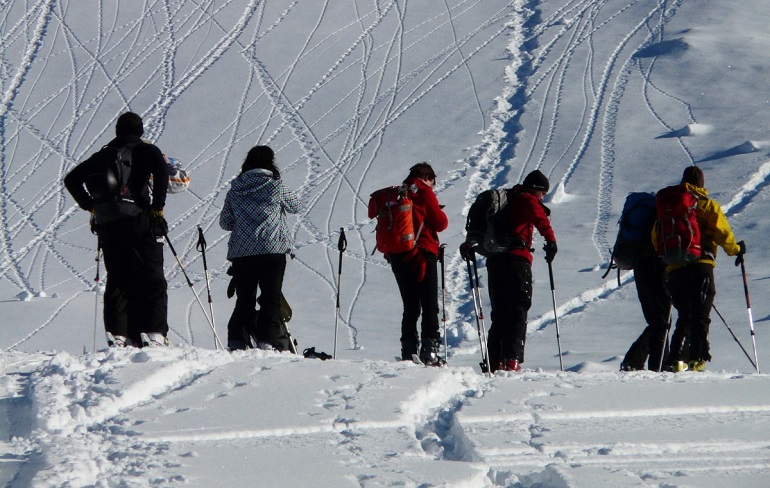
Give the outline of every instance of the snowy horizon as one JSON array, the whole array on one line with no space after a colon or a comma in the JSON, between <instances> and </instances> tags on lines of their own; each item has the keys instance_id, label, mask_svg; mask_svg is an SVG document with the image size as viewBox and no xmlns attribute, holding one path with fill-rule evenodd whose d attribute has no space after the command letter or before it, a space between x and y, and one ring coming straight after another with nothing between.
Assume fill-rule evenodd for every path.
<instances>
[{"instance_id":1,"label":"snowy horizon","mask_svg":"<svg viewBox=\"0 0 770 488\"><path fill-rule=\"evenodd\" d=\"M639 1L367 0L340 2L263 1L103 3L38 0L0 3L2 51L0 122L0 273L0 365L0 481L11 487L84 486L253 486L664 487L764 487L770 474L770 393L767 366L770 277L769 253L770 112L761 77L770 60L766 2ZM760 375L736 342L754 354L741 272L721 250L716 265L717 295L711 328L712 361L704 373L618 372L624 353L645 327L631 273L604 275L622 204L630 191L653 191L676 182L691 163L703 167L710 196L721 204L737 237L748 244L746 260ZM187 192L168 196L169 235L194 286L191 290L170 251L165 253L171 349L110 350L104 342L94 236L88 230L88 215L76 206L61 183L64 174L111 139L117 116L130 109L144 118L146 137L183 165L193 179ZM289 326L300 347L332 353L335 321L339 324L337 359L324 361L254 350L234 353L215 349L211 329L193 293L206 302L202 255L195 249L200 225L206 235L215 324L222 339L235 301L227 300L227 234L218 227L219 209L248 149L257 143L273 146L284 181L304 200L303 212L289 218L296 257L288 263L283 291L294 312ZM458 253L468 208L480 190L519 183L534 168L546 173L552 186L547 201L560 250L554 262L555 289L552 295L540 237L535 240L533 298L522 374L481 375L478 333L464 264ZM438 174L437 195L451 222L440 238L447 246L445 304L449 367L437 369L397 361L401 304L391 270L374 247L374 224L366 216L369 193L402 180L418 161L429 161ZM485 263L479 259L486 329L490 325ZM337 291L339 229L349 240ZM560 371L553 308L558 317L565 372Z\"/></svg>"}]
</instances>

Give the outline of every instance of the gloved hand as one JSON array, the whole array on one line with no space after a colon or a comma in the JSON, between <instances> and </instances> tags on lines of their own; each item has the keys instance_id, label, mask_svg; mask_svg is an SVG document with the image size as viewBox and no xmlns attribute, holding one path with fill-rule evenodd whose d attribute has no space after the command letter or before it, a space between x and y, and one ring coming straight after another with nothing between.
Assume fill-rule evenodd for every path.
<instances>
[{"instance_id":1,"label":"gloved hand","mask_svg":"<svg viewBox=\"0 0 770 488\"><path fill-rule=\"evenodd\" d=\"M230 299L235 295L236 291L236 287L234 275L234 271L232 266L231 266L227 268L226 274L233 277L229 282L228 284L227 291L227 295L228 299Z\"/></svg>"},{"instance_id":2,"label":"gloved hand","mask_svg":"<svg viewBox=\"0 0 770 488\"><path fill-rule=\"evenodd\" d=\"M151 209L148 213L150 220L150 229L154 237L162 237L167 235L168 231L168 225L163 215L163 210L157 210Z\"/></svg>"},{"instance_id":3,"label":"gloved hand","mask_svg":"<svg viewBox=\"0 0 770 488\"><path fill-rule=\"evenodd\" d=\"M476 243L466 241L462 244L461 244L459 249L461 257L465 260L470 260L475 258L475 254L474 247Z\"/></svg>"},{"instance_id":4,"label":"gloved hand","mask_svg":"<svg viewBox=\"0 0 770 488\"><path fill-rule=\"evenodd\" d=\"M745 241L742 240L737 243L740 249L738 254L737 255L735 263L735 266L739 266L743 261L743 257L746 252L746 246Z\"/></svg>"},{"instance_id":5,"label":"gloved hand","mask_svg":"<svg viewBox=\"0 0 770 488\"><path fill-rule=\"evenodd\" d=\"M557 245L556 241L550 241L545 243L543 249L545 252L545 259L547 263L551 263L553 260L557 252Z\"/></svg>"},{"instance_id":6,"label":"gloved hand","mask_svg":"<svg viewBox=\"0 0 770 488\"><path fill-rule=\"evenodd\" d=\"M89 219L90 230L92 234L97 235L97 226L94 210L90 211L90 221Z\"/></svg>"}]
</instances>

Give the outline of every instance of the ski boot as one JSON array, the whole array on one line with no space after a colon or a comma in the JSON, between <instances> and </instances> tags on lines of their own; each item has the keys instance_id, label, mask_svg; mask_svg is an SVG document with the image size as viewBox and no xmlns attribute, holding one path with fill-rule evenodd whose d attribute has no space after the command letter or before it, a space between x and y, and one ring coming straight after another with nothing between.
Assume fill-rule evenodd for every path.
<instances>
[{"instance_id":1,"label":"ski boot","mask_svg":"<svg viewBox=\"0 0 770 488\"><path fill-rule=\"evenodd\" d=\"M423 341L419 356L420 361L427 366L433 366L440 367L446 364L446 360L438 355L440 345L440 340L436 339L427 339Z\"/></svg>"}]
</instances>

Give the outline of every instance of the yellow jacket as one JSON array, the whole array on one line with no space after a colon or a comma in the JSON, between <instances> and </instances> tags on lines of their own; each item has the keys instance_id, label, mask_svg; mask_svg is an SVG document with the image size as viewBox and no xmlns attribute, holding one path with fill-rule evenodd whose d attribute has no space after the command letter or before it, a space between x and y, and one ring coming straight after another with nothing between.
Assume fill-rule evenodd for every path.
<instances>
[{"instance_id":1,"label":"yellow jacket","mask_svg":"<svg viewBox=\"0 0 770 488\"><path fill-rule=\"evenodd\" d=\"M688 183L683 183L690 192L696 195L698 199L696 216L701 234L701 245L702 251L701 258L694 262L705 263L715 266L718 245L730 256L735 256L739 254L740 248L719 203L709 198L707 190ZM671 271L682 266L680 265L667 265L667 271ZM657 243L655 226L653 227L652 234L653 243Z\"/></svg>"}]
</instances>

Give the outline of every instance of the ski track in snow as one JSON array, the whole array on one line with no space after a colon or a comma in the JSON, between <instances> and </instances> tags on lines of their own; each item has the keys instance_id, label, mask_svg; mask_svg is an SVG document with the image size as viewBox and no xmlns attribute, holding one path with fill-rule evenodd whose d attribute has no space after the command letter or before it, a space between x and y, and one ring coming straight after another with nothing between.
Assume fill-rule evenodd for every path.
<instances>
[{"instance_id":1,"label":"ski track in snow","mask_svg":"<svg viewBox=\"0 0 770 488\"><path fill-rule=\"evenodd\" d=\"M634 1L624 4L582 1L568 3L531 27L526 23L532 14L516 1L493 13L487 22L460 34L453 25L481 2L468 0L436 11L435 15L408 28L402 23L409 7L391 0L366 11L357 5L356 18L361 33L336 49L341 53L332 64L320 70L316 83L304 93L292 90L292 76L348 28L315 36L328 11L328 3L319 4L315 25L286 66L276 72L260 56L260 48L299 8L295 1L279 12L269 12L262 2L248 2L226 22L227 7L206 2L190 9L181 5L151 4L140 21L122 19L118 10L99 9L95 18L105 27L92 34L74 31L66 20L74 8L42 2L28 11L25 22L38 21L38 27L27 40L17 24L2 33L6 43L26 45L25 60L3 86L4 145L12 149L27 132L41 141L41 150L20 160L17 153L5 151L0 176L8 199L3 202L0 230L4 256L0 271L20 292L41 292L49 268L60 267L85 288L92 287L91 269L80 270L71 262L75 253L93 253L88 244L72 238L86 226L72 224L83 217L75 207L65 205L64 191L58 182L68 168L84 158L111 129L98 110L115 95L129 107L152 82L162 89L142 115L148 119L147 136L153 140L162 139L168 114L225 55L239 57L248 70L232 123L222 128L187 165L189 170L218 167L207 191L197 186L186 195L194 199L189 210L171 218L170 227L185 268L199 266L201 256L195 251L196 225L217 233L218 203L229 187L234 145L257 136L280 149L300 148L295 159L286 163L285 174L304 169L304 183L297 189L307 203L293 228L298 250L319 245L327 247L326 269L313 269L300 255L296 262L326 285L325 295L335 295L336 240L340 226L346 230L351 245L344 257L360 268L340 318L352 349L361 347L354 322L359 297L365 292L369 267L386 265L378 256L370 256L370 225L361 209L366 202L367 176L388 127L450 77L470 73L466 65L490 40L511 32L509 81L479 145L469 148L469 157L440 184L438 194L463 184L468 207L479 191L505 182L505 167L497 163L513 143L508 125L524 108L516 104L540 98L537 128L511 163L517 181L531 169L542 168L551 178L560 175L560 186L568 192L570 179L578 170L596 131L601 133L598 200L592 240L601 259L606 259L612 212L615 115L634 67L644 81L646 105L668 133L673 130L646 95L654 65L653 57L645 68L635 53L655 42L682 2L659 3L645 13ZM448 253L448 323L462 323L453 333L456 343L473 339L464 264L456 252ZM562 93L570 76L580 78L587 93L580 124L574 127L573 142L546 168L554 153L551 142L559 127ZM634 29L616 41L597 80L593 67L602 61L592 43L614 19L631 12L644 12ZM303 113L317 102L321 93L357 69L357 82L320 117L307 121ZM72 65L73 80L34 100L35 88L51 61L65 59ZM455 42L406 69L402 61L424 39L448 27ZM16 202L14 195L28 191L44 162L61 157L57 178L46 183L33 203ZM581 311L595 298L613 292L602 285L562 299L560 311ZM766 182L766 170L760 170L726 208L737 212ZM35 120L58 104L64 122L53 133L36 126ZM186 324L173 329L183 342L194 342L191 320L198 320L193 300L188 298ZM140 66L158 59L158 73L130 88L128 82ZM49 46L46 57L39 56L39 37L55 28L66 42ZM170 261L166 271L172 290L183 286L180 270ZM205 30L207 39L194 39L196 56L180 64L178 59L198 33ZM227 281L225 262L210 271L213 281ZM226 233L212 238L210 250L225 246ZM69 114L59 99L71 95L76 110ZM528 44L534 47L529 62L517 54ZM526 86L518 78L522 66L532 73ZM245 124L255 109L261 114L256 125ZM311 224L317 214L325 215L323 229ZM548 321L543 317L535 317L530 327L538 328ZM189 273L199 288L202 276L195 269ZM680 101L693 124L697 123L684 101ZM124 43L149 32L153 35L129 44ZM693 160L682 137L678 143ZM263 28L246 33L252 22ZM4 13L10 17L12 4L5 4ZM582 67L578 53L587 48ZM505 28L489 30L505 20ZM112 80L102 88L96 80ZM340 112L345 104L353 109L348 113ZM59 280L48 287L70 282Z\"/></svg>"},{"instance_id":2,"label":"ski track in snow","mask_svg":"<svg viewBox=\"0 0 770 488\"><path fill-rule=\"evenodd\" d=\"M0 273L21 291L31 294L41 291L51 268L60 267L84 287L90 288L93 280L73 263L71 251L93 253L88 244L72 238L86 226L72 224L83 216L67 202L60 181L66 171L93 151L96 144L110 135L112 111L100 116L99 111L116 97L122 107L132 107L152 84L160 87L157 97L141 114L147 122L145 136L151 140L162 139L168 114L209 70L215 69L220 60L232 51L246 63L252 76L247 78L234 122L212 137L212 143L186 165L191 171L215 164L220 167L208 195L193 187L189 193L196 201L188 211L169 220L181 260L187 269L200 261L195 249L195 220L207 230L216 229L218 204L229 185L227 160L242 157L231 153L232 146L274 126L265 142L287 148L286 131L301 146L300 156L284 170L289 173L299 162L306 167L305 183L298 191L308 202L303 215L327 212L326 228L314 228L309 219L299 218L293 233L307 232L311 239L297 242L299 248L333 241L342 209L351 208L346 229L357 234L356 242L365 242L367 220L360 212L364 179L387 127L463 67L491 41L509 29L489 30L512 12L506 4L481 25L459 36L452 23L480 6L480 0L459 2L407 29L402 26L407 7L395 1L372 5L370 10L356 12L361 32L300 100L287 99L294 73L346 29L318 38L312 31L287 67L275 74L258 56L259 46L297 10L297 1L280 12L267 13L264 3L251 1L236 15L223 15L229 6L205 2L191 7L165 3L147 4L142 15L127 21L119 8L102 6L91 14L97 26L93 33L72 29L67 18L81 14L75 6L42 1L27 10L22 20L0 32L6 45L25 48L18 70L3 70L3 139L6 150L2 157L2 244L4 252ZM302 108L312 106L321 91L358 66L360 83L317 120L304 120ZM407 72L401 73L401 59L423 40L448 27L455 41ZM349 327L351 346L357 348L355 328L350 324L357 298L366 283L366 267L384 265L368 256L368 250L361 247L346 254L362 265L359 282L342 322ZM57 176L47 181L34 202L17 202L13 195L28 192L40 169L60 158ZM56 62L70 63L72 80L37 95L48 66ZM354 110L329 132L317 130L351 97L356 97ZM241 128L242 118L267 98L269 111L256 128ZM41 150L29 156L11 152L28 133L40 141ZM52 131L37 126L36 120L58 105L62 122ZM152 77L135 80L139 67L157 61L159 70ZM64 41L47 44L46 56L39 56L43 38L55 31ZM171 289L179 288L180 270L168 265L167 275ZM329 244L329 270L308 270L322 277L333 275L333 247ZM339 155L330 153L326 148L342 135L346 141ZM3 4L0 14L11 19L15 12L11 2ZM245 42L246 27L255 22L262 27ZM197 58L183 58L181 52L193 43ZM213 279L225 279L225 264L211 272ZM33 22L38 24L27 39L21 26ZM357 182L347 178L359 166L365 167ZM318 12L317 26L324 22L326 3ZM14 65L11 48L5 56L8 68ZM223 235L215 239L211 248L224 245ZM330 293L334 293L334 281L324 278ZM199 273L189 272L198 284ZM191 331L180 336L191 341ZM203 30L207 38L195 38ZM66 280L46 285L61 286ZM386 74L392 65L398 71Z\"/></svg>"},{"instance_id":3,"label":"ski track in snow","mask_svg":"<svg viewBox=\"0 0 770 488\"><path fill-rule=\"evenodd\" d=\"M94 32L79 32L69 26L68 15L77 15L76 7L40 1L17 22L0 33L5 43L23 54L17 69L3 69L3 152L0 179L5 197L0 210L0 240L4 253L0 273L20 292L31 294L60 286L92 287L91 268L79 269L75 262L94 250L77 234L83 234L82 214L68 202L59 182L66 171L90 153L109 134L111 121L98 111L116 96L123 106L132 106L151 83L160 86L159 94L142 115L148 119L147 136L155 140L163 138L166 117L206 73L215 70L225 55L240 58L247 70L232 123L222 128L186 166L191 170L215 167L216 178L206 187L194 187L184 197L193 200L187 211L172 217L170 227L185 268L199 266L201 256L195 251L196 225L217 233L218 206L229 185L235 145L256 136L281 149L298 148L295 160L287 162L284 173L305 172L299 191L307 205L293 227L298 250L320 245L326 248L326 267L317 270L299 256L295 262L325 285L324 295L335 295L336 240L340 226L346 230L351 244L344 258L359 267L340 317L352 349L360 348L355 322L356 307L366 287L370 267L387 266L378 256L370 256L370 223L362 213L370 183L366 180L388 127L452 76L471 76L466 64L497 36L511 33L508 82L479 145L469 148L467 158L438 187L438 193L463 185L467 208L479 191L505 182L507 168L497 163L513 144L522 143L509 167L518 180L531 169L542 168L566 193L595 137L600 132L599 190L592 240L600 258L606 260L612 234L615 113L624 98L630 76L642 78L644 103L667 133L677 133L673 125L662 119L647 91L651 89L682 106L691 124L698 124L687 104L658 89L651 80L656 58L636 58L636 53L660 40L665 25L683 2L660 2L646 12L638 3L572 1L530 26L527 21L534 14L517 1L492 11L488 21L462 33L454 25L482 2L467 0L452 6L447 2L434 15L406 28L403 20L409 9L395 0L374 5L368 11L358 6L349 26L318 36L314 35L328 13L328 2L318 6L316 23L287 65L276 71L260 57L260 46L300 9L296 1L275 13L259 2L247 2L238 13L208 1L195 6L150 4L141 19L126 21L117 10L102 7L93 14L101 27ZM475 339L463 260L452 250L448 260L447 312L455 344ZM552 148L553 133L561 130L562 93L569 79L581 79L586 93L581 122L573 128L572 143L563 148ZM292 76L356 23L361 33L334 49L340 53L332 64L320 69L316 83L304 93L292 88ZM357 83L317 118L306 120L305 109L314 108L322 92L357 70ZM618 16L642 14L632 30L599 53L592 44ZM448 27L454 42L406 68L403 61L424 39ZM739 212L768 181L768 169L763 165L724 209L732 214ZM508 124L522 113L522 103L539 98L536 130L519 142ZM560 312L578 313L597 298L612 293L612 287L601 285L561 299ZM71 65L72 79L39 96L36 90L50 64L64 60ZM41 168L59 159L57 178L45 182L32 202L16 201L41 177ZM191 321L199 320L192 299L188 298L186 324L172 328L183 342L195 343ZM51 110L59 110L61 122L53 131L36 126L36 120ZM22 137L39 139L40 149L29 156L15 151ZM166 270L171 289L184 287L179 269L170 259ZM158 73L146 79L133 80L140 66L158 60ZM42 37L55 30L64 42L45 44L46 54L41 57ZM211 270L212 281L228 281L225 262ZM211 250L225 247L226 233L211 237ZM59 268L65 277L44 284L51 268ZM193 42L195 55L180 63L181 53ZM546 327L546 314L531 321L530 328ZM689 160L694 160L682 136L675 137ZM6 2L0 12L11 18L14 5ZM200 289L201 273L191 269L192 280ZM532 45L529 62L517 53ZM526 85L519 78L522 67L530 73ZM246 123L256 110L260 116L255 125ZM36 24L26 37L23 24ZM594 66L605 62L597 80ZM323 214L324 228L312 224ZM261 28L246 32L253 22ZM203 30L207 38L195 38Z\"/></svg>"},{"instance_id":4,"label":"ski track in snow","mask_svg":"<svg viewBox=\"0 0 770 488\"><path fill-rule=\"evenodd\" d=\"M380 460L388 456L391 436L400 439L407 454L470 462L495 486L503 486L512 473L530 473L528 477L553 476L563 466L595 467L606 471L627 470L644 475L646 465L685 474L751 472L767 467L769 442L735 442L717 437L711 441L689 442L678 440L677 432L717 423L730 432L757 429L770 410L768 397L729 402L709 395L698 384L763 381L762 377L711 373L702 373L686 378L643 372L626 375L619 383L616 372L601 376L527 371L509 376L507 372L490 381L468 368L427 369L410 363L369 362L352 374L351 365L344 361L317 363L285 355L258 351L230 354L196 348L179 347L172 350L108 350L77 358L61 352L47 356L48 363L29 375L16 375L4 383L5 389L28 390L32 423L6 446L20 460L27 460L23 476L34 476L41 485L90 484L99 479L131 480L139 478L165 483L185 480L186 459L215 446L270 443L291 437L293 445L333 441L349 474L378 474ZM207 409L238 411L242 390L265 389L266 404L276 404L275 394L296 405L293 421L279 415L271 426L230 428L228 415L214 421ZM314 390L270 389L274 381L290 381L292 375L319 368L324 372ZM652 383L670 392L670 401L652 407L638 401L637 394ZM615 398L605 410L584 410L584 395ZM390 412L365 407L399 394L406 400ZM371 437L383 439L383 452L356 449L357 439L370 445ZM58 460L62 469L41 469L35 458L43 456ZM582 430L605 433L565 443L561 438ZM515 399L495 386L508 381L519 384ZM497 439L503 431L509 442L492 446L484 441L491 431ZM670 431L662 440L643 434L648 430L655 435ZM630 430L637 433L633 441L623 436ZM295 363L295 368L277 367L286 361ZM132 460L129 465L113 461L124 457ZM174 429L177 422L196 428ZM248 393L251 402L264 396ZM469 402L475 405L467 413L464 408ZM204 400L190 404L189 397ZM259 403L248 406L259 411Z\"/></svg>"},{"instance_id":5,"label":"ski track in snow","mask_svg":"<svg viewBox=\"0 0 770 488\"><path fill-rule=\"evenodd\" d=\"M95 248L82 237L88 226L59 183L64 173L108 139L117 109L144 107L148 138L162 141L176 104L184 104L205 76L215 76L225 58L238 61L247 74L240 80L232 122L216 129L185 163L188 170L217 175L182 195L187 210L169 221L179 255L200 293L203 277L191 268L201 262L195 246L197 224L210 234L210 249L223 251L227 235L216 235L219 207L241 155L232 149L243 142L264 141L294 158L281 164L284 174L294 179L306 205L292 229L299 251L322 247L328 258L320 270L299 254L294 262L324 285L315 294L333 296L336 290L336 242L342 227L352 245L345 254L346 266L356 266L341 317L349 348L361 348L354 314L373 268L387 266L381 258L371 256L371 224L362 212L372 183L367 178L384 143L386 130L454 76L468 80L482 125L481 140L439 185L437 194L459 188L465 193L466 209L482 189L517 180L538 167L568 192L570 180L582 171L595 171L599 190L592 238L599 257L606 260L611 224L615 154L615 116L631 77L642 79L644 104L666 133L678 132L656 107L662 97L680 106L691 124L698 124L688 105L654 85L655 58L636 58L636 52L660 40L664 27L685 0L640 6L644 2L574 1L539 19L538 2L514 1L491 10L486 22L460 32L456 27L465 14L483 6L481 0L441 3L432 17L408 24L409 3L391 0L356 5L350 24L332 33L321 28L335 2L315 2L311 8L294 1L278 12L255 0L235 12L231 2L148 2L139 20L125 20L118 9L103 4L85 14L76 4L47 1L0 4L2 54L0 124L0 186L4 199L0 208L1 275L20 293L31 294L59 288L75 289L31 333L6 348L9 353L46 328L93 289L94 265L84 269L78 263L92 262ZM768 443L637 441L609 437L577 443L562 442L552 433L597 423L671 424L671 429L692 427L705 416L746 430L766 416L769 404L699 405L673 402L666 407L617 409L596 414L579 410L580 389L599 385L582 385L580 376L529 371L500 381L521 381L522 396L502 411L465 413L464 406L480 396L495 399L494 383L467 369L426 370L410 364L374 363L353 382L344 375L348 363L328 364L327 382L302 403L308 415L292 424L246 430L213 425L190 433L152 431L158 417L194 416L196 407L184 406L184 395L206 383L196 381L207 376L221 379L206 398L238 405L238 389L254 380L232 374L228 369L247 357L187 347L210 339L210 331L193 328L201 313L193 299L186 302L184 323L171 328L179 347L168 351L100 352L78 358L59 352L40 372L4 379L31 395L30 428L5 446L26 464L20 479L38 473L41 483L63 484L69 471L130 479L154 473L157 453L180 452L179 458L218 442L317 436L346 437L335 447L356 456L356 436L398 432L415 452L444 459L479 462L487 479L504 485L514 468L532 470L528 482L570 487L559 465L600 466L644 472L645 462L685 472L767 469ZM469 65L489 43L505 35L510 37L505 92L500 94L487 126ZM455 345L475 341L464 263L454 250L448 254L447 307ZM265 56L267 42L304 7L318 18L284 66ZM345 414L386 393L388 382L413 391L388 418L348 418ZM617 290L614 279L562 299L556 308L559 317L579 313ZM737 215L770 180L770 163L762 164L723 208L728 215ZM586 96L574 129L561 128L565 85L579 78ZM509 129L532 99L540 101L534 131L521 140ZM555 383L576 394L576 405L559 408L538 390L537 382ZM639 15L634 29L609 42L600 35L620 15ZM421 39L449 30L451 41L440 51L418 54ZM510 429L511 444L492 447L484 443L484 431ZM57 63L66 63L72 77L51 88L42 81L48 69L62 72ZM94 18L95 32L78 32L67 20L77 14ZM656 380L681 390L675 379L639 374L626 377L630 385ZM166 269L171 291L187 286L172 259ZM313 85L295 87L293 75L311 67L317 74ZM553 326L552 311L530 319L531 332ZM563 148L551 147L556 131L572 130L571 142ZM351 465L361 480L376 461L359 458ZM253 356L279 364L298 360L282 355L252 352ZM40 472L44 456L62 460L63 469ZM707 373L695 381L744 380L730 375ZM226 263L211 269L214 282L227 282ZM695 162L684 137L674 134L687 160ZM598 140L599 165L583 163ZM326 50L336 53L327 66L312 65ZM40 146L33 154L19 149L29 137ZM157 64L155 75L142 79L140 66ZM328 100L336 81L350 88ZM123 456L134 459L132 467L111 461ZM498 162L515 148L515 155L507 166ZM123 392L110 388L112 383L133 385ZM342 36L354 25L360 30L356 36ZM281 374L268 365L260 374ZM150 86L157 98L145 99Z\"/></svg>"}]
</instances>

